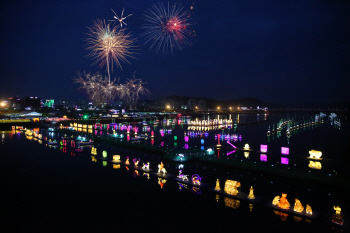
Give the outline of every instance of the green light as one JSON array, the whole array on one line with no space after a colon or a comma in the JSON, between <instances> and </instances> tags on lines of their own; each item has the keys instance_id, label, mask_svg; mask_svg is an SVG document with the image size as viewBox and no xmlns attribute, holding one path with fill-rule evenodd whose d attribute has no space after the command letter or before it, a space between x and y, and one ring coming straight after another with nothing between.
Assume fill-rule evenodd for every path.
<instances>
[{"instance_id":1,"label":"green light","mask_svg":"<svg viewBox=\"0 0 350 233\"><path fill-rule=\"evenodd\" d=\"M88 119L88 115L84 115L83 117L84 119Z\"/></svg>"},{"instance_id":2,"label":"green light","mask_svg":"<svg viewBox=\"0 0 350 233\"><path fill-rule=\"evenodd\" d=\"M174 140L176 141L177 140L177 136L174 136Z\"/></svg>"}]
</instances>

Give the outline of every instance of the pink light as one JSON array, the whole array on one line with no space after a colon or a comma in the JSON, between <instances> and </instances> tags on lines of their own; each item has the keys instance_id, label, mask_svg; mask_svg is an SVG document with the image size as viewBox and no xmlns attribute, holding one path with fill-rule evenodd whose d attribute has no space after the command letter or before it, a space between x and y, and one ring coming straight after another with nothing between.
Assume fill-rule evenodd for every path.
<instances>
[{"instance_id":1,"label":"pink light","mask_svg":"<svg viewBox=\"0 0 350 233\"><path fill-rule=\"evenodd\" d=\"M236 152L234 149L233 151L229 152L227 152L227 156L228 155L232 154Z\"/></svg>"},{"instance_id":2,"label":"pink light","mask_svg":"<svg viewBox=\"0 0 350 233\"><path fill-rule=\"evenodd\" d=\"M281 147L281 154L288 155L289 155L289 148L287 147Z\"/></svg>"},{"instance_id":3,"label":"pink light","mask_svg":"<svg viewBox=\"0 0 350 233\"><path fill-rule=\"evenodd\" d=\"M184 147L186 150L189 149L189 145L187 144L186 143Z\"/></svg>"},{"instance_id":4,"label":"pink light","mask_svg":"<svg viewBox=\"0 0 350 233\"><path fill-rule=\"evenodd\" d=\"M226 142L234 148L236 148L236 146L235 146L231 143L228 141Z\"/></svg>"},{"instance_id":5,"label":"pink light","mask_svg":"<svg viewBox=\"0 0 350 233\"><path fill-rule=\"evenodd\" d=\"M267 155L263 154L260 155L260 160L264 162L267 162Z\"/></svg>"},{"instance_id":6,"label":"pink light","mask_svg":"<svg viewBox=\"0 0 350 233\"><path fill-rule=\"evenodd\" d=\"M266 145L262 145L261 143L260 150L262 152L267 152L267 150L268 146Z\"/></svg>"},{"instance_id":7,"label":"pink light","mask_svg":"<svg viewBox=\"0 0 350 233\"><path fill-rule=\"evenodd\" d=\"M218 145L220 145L220 134L218 134Z\"/></svg>"},{"instance_id":8,"label":"pink light","mask_svg":"<svg viewBox=\"0 0 350 233\"><path fill-rule=\"evenodd\" d=\"M289 163L289 158L283 157L281 157L281 164L285 164L288 165Z\"/></svg>"},{"instance_id":9,"label":"pink light","mask_svg":"<svg viewBox=\"0 0 350 233\"><path fill-rule=\"evenodd\" d=\"M160 145L161 145L162 148L164 145L164 141L162 141Z\"/></svg>"},{"instance_id":10,"label":"pink light","mask_svg":"<svg viewBox=\"0 0 350 233\"><path fill-rule=\"evenodd\" d=\"M185 136L185 142L188 142L189 141L189 137L187 136Z\"/></svg>"}]
</instances>

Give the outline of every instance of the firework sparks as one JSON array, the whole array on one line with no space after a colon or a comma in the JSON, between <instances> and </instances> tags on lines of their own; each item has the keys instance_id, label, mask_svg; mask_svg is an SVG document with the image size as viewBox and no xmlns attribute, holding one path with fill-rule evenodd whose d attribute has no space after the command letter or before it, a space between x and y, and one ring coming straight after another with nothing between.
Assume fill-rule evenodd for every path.
<instances>
[{"instance_id":1,"label":"firework sparks","mask_svg":"<svg viewBox=\"0 0 350 233\"><path fill-rule=\"evenodd\" d=\"M134 73L132 78L127 80L127 81L123 87L123 92L122 90L123 95L122 99L132 108L135 108L137 102L140 96L140 95L144 95L148 96L150 95L150 91L146 88L143 86L147 83L142 82L142 80L140 79L136 79L135 77L135 73Z\"/></svg>"},{"instance_id":2,"label":"firework sparks","mask_svg":"<svg viewBox=\"0 0 350 233\"><path fill-rule=\"evenodd\" d=\"M91 31L87 34L90 36L87 40L87 49L92 51L88 54L96 60L94 64L99 63L101 67L107 64L107 70L111 64L113 70L113 62L115 62L118 67L122 68L120 61L131 64L127 59L127 57L134 58L132 55L133 54L130 50L133 46L134 41L129 33L125 34L123 29L118 30L120 26L114 26L110 24L106 24L104 20L96 20L91 28L88 29Z\"/></svg>"},{"instance_id":3,"label":"firework sparks","mask_svg":"<svg viewBox=\"0 0 350 233\"><path fill-rule=\"evenodd\" d=\"M177 8L176 4L170 8L168 1L168 7L166 10L163 4L159 3L158 6L154 5L146 11L144 17L146 24L142 28L146 30L142 35L146 40L145 44L147 43L151 43L150 50L155 49L157 53L161 47L164 53L170 50L171 53L173 53L173 47L181 51L184 46L189 44L189 39L187 38L191 36L191 32L188 30L189 22L188 24L190 14L186 11L184 9L180 4Z\"/></svg>"},{"instance_id":4,"label":"firework sparks","mask_svg":"<svg viewBox=\"0 0 350 233\"><path fill-rule=\"evenodd\" d=\"M111 9L115 16L112 18L114 18L119 21L120 25L121 29L123 25L123 24L127 25L124 21L126 18L134 14L130 14L127 16L123 17L124 8L123 8L120 18L118 16L113 10L114 9ZM116 21L114 20L108 20L111 21Z\"/></svg>"}]
</instances>

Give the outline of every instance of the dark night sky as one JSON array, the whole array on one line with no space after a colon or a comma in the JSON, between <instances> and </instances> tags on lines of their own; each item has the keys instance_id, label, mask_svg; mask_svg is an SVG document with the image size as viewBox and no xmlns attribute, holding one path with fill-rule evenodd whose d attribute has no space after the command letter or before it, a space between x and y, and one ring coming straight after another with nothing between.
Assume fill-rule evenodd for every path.
<instances>
[{"instance_id":1,"label":"dark night sky","mask_svg":"<svg viewBox=\"0 0 350 233\"><path fill-rule=\"evenodd\" d=\"M136 71L136 77L148 83L146 87L152 92L152 98L170 95L181 95L219 99L228 99L250 97L257 97L267 102L278 103L312 103L350 101L349 87L350 67L350 1L332 0L327 1L291 0L206 0L180 1L188 9L194 1L194 14L190 23L197 34L192 46L187 46L181 51L165 55L161 52L149 51L150 44L144 45L145 40L141 36L144 10L159 1L144 0L104 1L73 0L1 1L1 46L1 73L0 98L6 98L13 95L26 96L37 96L43 99L53 98L57 101L62 98L67 98L73 101L79 99L87 99L87 95L74 84L70 83L76 71L101 72L106 73L106 69L100 69L88 55L84 47L87 29L97 18L109 20L113 18L112 8L119 14L125 7L125 14L134 13L127 21L127 29L137 40L138 49L135 59L130 59L131 64L123 64L123 70L114 67L113 77L120 77L122 83Z\"/></svg>"}]
</instances>

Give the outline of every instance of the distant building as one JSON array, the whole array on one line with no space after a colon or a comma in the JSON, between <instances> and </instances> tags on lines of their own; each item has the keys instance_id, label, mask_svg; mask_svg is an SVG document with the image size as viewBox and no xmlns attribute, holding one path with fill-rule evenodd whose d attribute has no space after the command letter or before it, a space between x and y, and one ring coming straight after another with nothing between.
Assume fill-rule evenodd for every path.
<instances>
[{"instance_id":1,"label":"distant building","mask_svg":"<svg viewBox=\"0 0 350 233\"><path fill-rule=\"evenodd\" d=\"M46 99L46 101L44 105L45 106L51 108L53 108L54 104L54 99L49 99L51 100Z\"/></svg>"},{"instance_id":2,"label":"distant building","mask_svg":"<svg viewBox=\"0 0 350 233\"><path fill-rule=\"evenodd\" d=\"M201 110L205 110L206 108L206 101L203 99L199 99L198 104L198 109Z\"/></svg>"}]
</instances>

